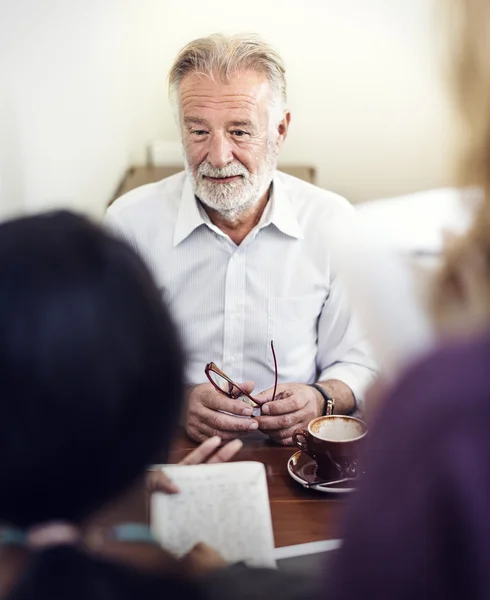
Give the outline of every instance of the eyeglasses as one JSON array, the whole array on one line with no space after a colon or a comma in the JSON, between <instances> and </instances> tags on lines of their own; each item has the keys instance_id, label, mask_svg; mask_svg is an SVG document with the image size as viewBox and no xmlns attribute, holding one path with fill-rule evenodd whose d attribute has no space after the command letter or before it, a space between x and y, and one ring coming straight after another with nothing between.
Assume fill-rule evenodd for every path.
<instances>
[{"instance_id":1,"label":"eyeglasses","mask_svg":"<svg viewBox=\"0 0 490 600\"><path fill-rule=\"evenodd\" d=\"M205 373L210 382L216 390L233 399L240 399L247 403L254 408L261 407L251 395L246 392L223 372L218 368L214 362L206 364ZM273 341L271 341L271 349L274 363L275 377L272 399L275 398L277 386L278 376L277 361L274 349Z\"/></svg>"}]
</instances>

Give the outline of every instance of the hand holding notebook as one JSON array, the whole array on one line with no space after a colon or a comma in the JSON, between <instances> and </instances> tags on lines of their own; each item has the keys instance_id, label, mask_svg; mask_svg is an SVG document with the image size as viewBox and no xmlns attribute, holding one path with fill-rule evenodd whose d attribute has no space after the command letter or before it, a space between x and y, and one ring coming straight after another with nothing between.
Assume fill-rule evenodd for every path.
<instances>
[{"instance_id":1,"label":"hand holding notebook","mask_svg":"<svg viewBox=\"0 0 490 600\"><path fill-rule=\"evenodd\" d=\"M179 494L170 495L154 493L151 502L151 524L154 535L164 548L179 557L183 556L198 542L203 542L218 551L228 563L243 562L251 566L275 567L273 534L264 464L256 462L238 462L236 463L183 466L173 465L162 467L168 476L180 490Z\"/></svg>"}]
</instances>

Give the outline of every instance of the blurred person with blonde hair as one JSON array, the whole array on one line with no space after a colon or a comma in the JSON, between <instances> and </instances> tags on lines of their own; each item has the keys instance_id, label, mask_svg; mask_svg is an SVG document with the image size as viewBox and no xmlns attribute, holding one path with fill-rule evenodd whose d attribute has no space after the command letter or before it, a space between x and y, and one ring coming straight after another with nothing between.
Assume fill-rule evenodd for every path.
<instances>
[{"instance_id":1,"label":"blurred person with blonde hair","mask_svg":"<svg viewBox=\"0 0 490 600\"><path fill-rule=\"evenodd\" d=\"M448 0L453 37L461 42L453 54L452 73L453 94L460 118L459 129L460 152L458 156L457 182L462 189L477 188L483 192L473 225L466 236L449 238L447 245L446 260L438 276L432 299L432 309L440 330L444 335L467 334L478 330L489 321L490 315L490 23L490 4L485 0Z\"/></svg>"},{"instance_id":2,"label":"blurred person with blonde hair","mask_svg":"<svg viewBox=\"0 0 490 600\"><path fill-rule=\"evenodd\" d=\"M170 72L170 89L182 138L186 170L162 181L133 190L110 206L106 222L143 255L151 268L183 335L188 358L186 378L189 392L186 426L188 434L199 442L217 434L224 440L245 436L258 428L279 444L291 445L294 429L305 426L332 404L336 413L349 413L362 407L364 392L377 373L368 346L360 333L331 266L326 226L354 211L345 199L276 170L278 155L288 133L291 115L287 107L285 67L279 53L254 35L225 36L216 34L190 42L179 54ZM218 390L206 379L205 368L213 360L252 402L252 406Z\"/></svg>"},{"instance_id":3,"label":"blurred person with blonde hair","mask_svg":"<svg viewBox=\"0 0 490 600\"><path fill-rule=\"evenodd\" d=\"M370 434L370 443L365 459L366 474L346 514L343 546L338 555L327 597L336 600L364 598L381 600L458 599L490 599L490 441L490 38L490 0L447 0L443 5L452 25L452 45L455 92L464 137L460 139L458 181L462 188L477 187L483 192L474 223L467 234L450 245L433 285L432 312L440 340L439 347L413 364L386 390Z\"/></svg>"}]
</instances>

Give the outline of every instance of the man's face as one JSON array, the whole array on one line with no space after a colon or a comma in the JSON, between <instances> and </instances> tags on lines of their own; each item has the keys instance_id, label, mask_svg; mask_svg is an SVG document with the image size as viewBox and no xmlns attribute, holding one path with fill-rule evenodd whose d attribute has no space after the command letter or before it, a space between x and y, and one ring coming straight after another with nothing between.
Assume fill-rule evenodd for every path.
<instances>
[{"instance_id":1,"label":"man's face","mask_svg":"<svg viewBox=\"0 0 490 600\"><path fill-rule=\"evenodd\" d=\"M286 134L289 117L285 117L280 125L272 132L270 124L271 89L265 75L250 71L243 71L226 83L198 74L187 75L180 85L180 114L186 160L196 196L205 204L230 220L235 220L263 197L270 185L277 160L277 154Z\"/></svg>"}]
</instances>

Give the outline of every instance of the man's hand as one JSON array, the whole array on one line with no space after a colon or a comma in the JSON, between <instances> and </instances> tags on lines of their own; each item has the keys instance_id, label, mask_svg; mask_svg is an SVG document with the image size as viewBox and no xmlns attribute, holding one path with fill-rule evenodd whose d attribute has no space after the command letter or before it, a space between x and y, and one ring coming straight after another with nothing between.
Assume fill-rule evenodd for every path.
<instances>
[{"instance_id":1,"label":"man's hand","mask_svg":"<svg viewBox=\"0 0 490 600\"><path fill-rule=\"evenodd\" d=\"M257 419L243 418L252 416L252 408L246 403L236 399L232 399L219 392L210 384L202 384L194 387L189 394L186 430L189 437L200 442L217 435L224 440L228 440L244 436L250 431L256 430L258 426ZM254 386L253 382L238 384L246 393L252 393ZM225 411L233 414L229 415L217 411Z\"/></svg>"},{"instance_id":2,"label":"man's hand","mask_svg":"<svg viewBox=\"0 0 490 600\"><path fill-rule=\"evenodd\" d=\"M195 449L188 454L179 464L182 465L193 465L205 463L207 464L229 462L243 446L241 440L236 439L219 448L222 439L216 436L208 439ZM168 477L163 471L158 470L148 472L147 479L147 488L150 493L157 492L161 492L169 494L179 493L179 489Z\"/></svg>"},{"instance_id":3,"label":"man's hand","mask_svg":"<svg viewBox=\"0 0 490 600\"><path fill-rule=\"evenodd\" d=\"M324 400L321 394L311 386L299 383L279 384L276 391L276 399L272 401L273 387L256 396L257 402L262 404L262 416L258 417L259 429L265 433L274 441L282 445L292 445L292 435L297 428L306 428L311 421L322 414Z\"/></svg>"}]
</instances>

